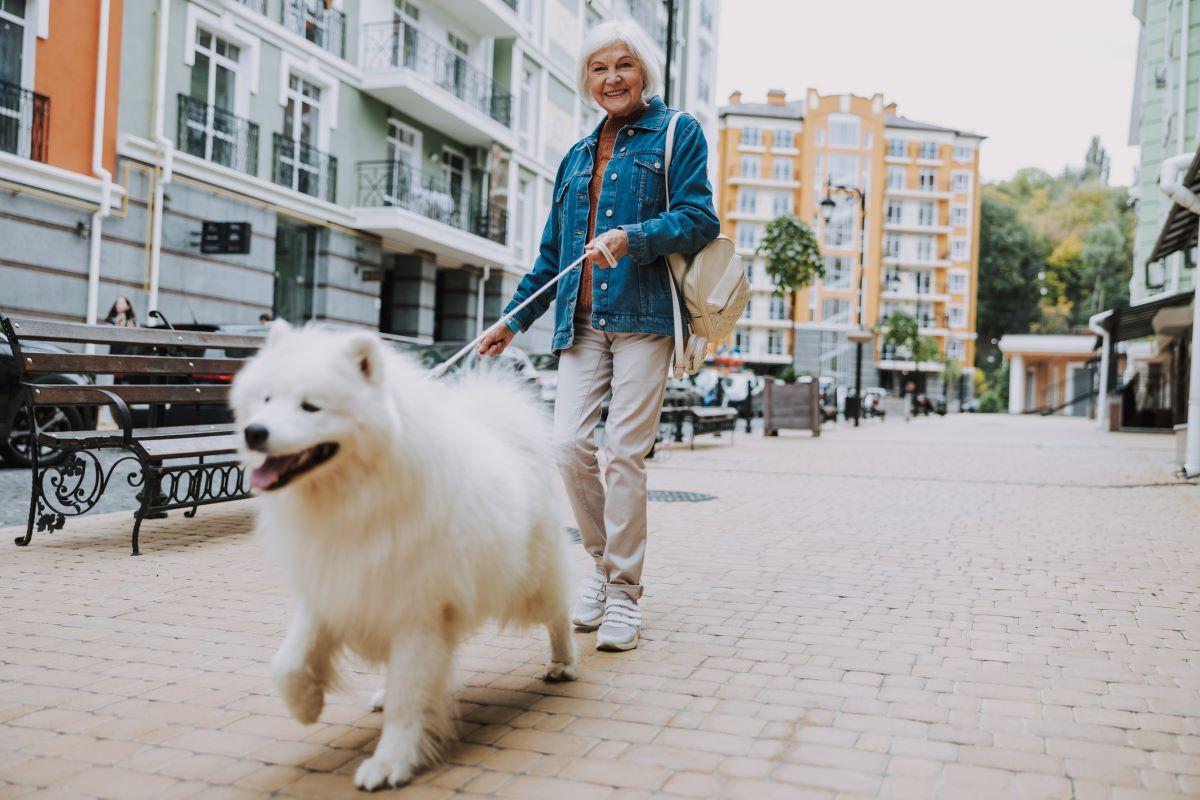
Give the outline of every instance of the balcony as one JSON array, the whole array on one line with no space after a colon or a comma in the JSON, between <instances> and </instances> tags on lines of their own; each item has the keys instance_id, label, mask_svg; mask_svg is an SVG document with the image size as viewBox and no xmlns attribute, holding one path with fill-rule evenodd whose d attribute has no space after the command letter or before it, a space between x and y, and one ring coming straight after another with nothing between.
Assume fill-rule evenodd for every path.
<instances>
[{"instance_id":1,"label":"balcony","mask_svg":"<svg viewBox=\"0 0 1200 800\"><path fill-rule=\"evenodd\" d=\"M266 6L267 0L237 0L240 4L262 15L266 15L267 11Z\"/></svg>"},{"instance_id":2,"label":"balcony","mask_svg":"<svg viewBox=\"0 0 1200 800\"><path fill-rule=\"evenodd\" d=\"M518 38L525 27L517 14L517 0L439 0L435 5L445 12L469 25L471 29L484 36L500 38ZM535 0L524 0L524 2L535 2Z\"/></svg>"},{"instance_id":3,"label":"balcony","mask_svg":"<svg viewBox=\"0 0 1200 800\"><path fill-rule=\"evenodd\" d=\"M934 224L919 219L915 221L911 219L895 219L885 221L884 230L890 232L904 232L934 234L948 234L952 232L951 226Z\"/></svg>"},{"instance_id":4,"label":"balcony","mask_svg":"<svg viewBox=\"0 0 1200 800\"><path fill-rule=\"evenodd\" d=\"M276 133L273 137L273 162L272 181L277 184L331 203L336 202L337 159L310 145Z\"/></svg>"},{"instance_id":5,"label":"balcony","mask_svg":"<svg viewBox=\"0 0 1200 800\"><path fill-rule=\"evenodd\" d=\"M364 25L362 38L363 89L370 94L466 145L487 146L496 141L510 148L515 147L515 137L510 127L512 119L512 97L483 72L469 63L461 54L412 26L400 21Z\"/></svg>"},{"instance_id":6,"label":"balcony","mask_svg":"<svg viewBox=\"0 0 1200 800\"><path fill-rule=\"evenodd\" d=\"M371 231L388 241L410 247L432 251L450 259L465 262L505 259L507 252L507 211L484 197L453 185L445 176L422 174L405 163L382 160L359 162L357 166L358 195L356 213L358 217L357 227Z\"/></svg>"},{"instance_id":7,"label":"balcony","mask_svg":"<svg viewBox=\"0 0 1200 800\"><path fill-rule=\"evenodd\" d=\"M258 164L259 126L224 110L187 96L180 93L177 100L179 105L177 139L181 150L191 155L252 175L257 175Z\"/></svg>"},{"instance_id":8,"label":"balcony","mask_svg":"<svg viewBox=\"0 0 1200 800\"><path fill-rule=\"evenodd\" d=\"M283 0L282 23L286 29L304 38L325 50L341 58L345 58L345 14L337 9L328 8L319 0Z\"/></svg>"},{"instance_id":9,"label":"balcony","mask_svg":"<svg viewBox=\"0 0 1200 800\"><path fill-rule=\"evenodd\" d=\"M50 104L49 98L5 81L0 81L0 150L21 157L44 163L47 159Z\"/></svg>"},{"instance_id":10,"label":"balcony","mask_svg":"<svg viewBox=\"0 0 1200 800\"><path fill-rule=\"evenodd\" d=\"M625 12L638 23L647 33L655 44L665 53L667 40L666 20L658 15L658 10L663 4L654 0L620 0L614 5L617 13Z\"/></svg>"}]
</instances>

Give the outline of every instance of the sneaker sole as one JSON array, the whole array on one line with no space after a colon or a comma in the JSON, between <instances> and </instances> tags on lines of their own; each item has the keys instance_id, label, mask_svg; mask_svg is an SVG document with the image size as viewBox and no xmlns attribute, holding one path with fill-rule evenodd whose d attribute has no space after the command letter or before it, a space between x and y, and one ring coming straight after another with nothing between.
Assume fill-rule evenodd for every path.
<instances>
[{"instance_id":1,"label":"sneaker sole","mask_svg":"<svg viewBox=\"0 0 1200 800\"><path fill-rule=\"evenodd\" d=\"M595 619L596 620L589 621L572 618L571 621L576 630L584 632L589 632L597 630L600 626L603 616L602 614Z\"/></svg>"},{"instance_id":2,"label":"sneaker sole","mask_svg":"<svg viewBox=\"0 0 1200 800\"><path fill-rule=\"evenodd\" d=\"M635 637L633 640L627 643L613 643L611 642L597 643L596 648L598 651L613 652L625 652L637 648L639 643L639 637Z\"/></svg>"}]
</instances>

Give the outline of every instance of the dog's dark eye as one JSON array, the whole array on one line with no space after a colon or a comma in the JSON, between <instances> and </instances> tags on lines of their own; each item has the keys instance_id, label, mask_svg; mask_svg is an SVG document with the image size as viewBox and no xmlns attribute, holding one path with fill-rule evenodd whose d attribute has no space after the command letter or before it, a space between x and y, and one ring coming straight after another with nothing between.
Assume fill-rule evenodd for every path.
<instances>
[{"instance_id":1,"label":"dog's dark eye","mask_svg":"<svg viewBox=\"0 0 1200 800\"><path fill-rule=\"evenodd\" d=\"M314 413L322 410L317 406L306 401L301 403L301 408L306 412Z\"/></svg>"}]
</instances>

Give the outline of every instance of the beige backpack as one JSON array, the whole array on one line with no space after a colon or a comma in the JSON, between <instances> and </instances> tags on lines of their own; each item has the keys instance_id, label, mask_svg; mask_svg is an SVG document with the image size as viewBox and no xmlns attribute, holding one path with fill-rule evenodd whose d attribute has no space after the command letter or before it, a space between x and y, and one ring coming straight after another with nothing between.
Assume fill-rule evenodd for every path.
<instances>
[{"instance_id":1,"label":"beige backpack","mask_svg":"<svg viewBox=\"0 0 1200 800\"><path fill-rule=\"evenodd\" d=\"M675 346L673 373L676 379L695 374L702 368L709 345L729 338L742 315L750 295L750 287L743 270L741 258L735 252L734 244L727 236L721 235L694 255L670 254L666 257L674 285L671 294L674 314ZM666 136L665 165L666 207L670 210L670 193L669 178L675 132L680 113L675 113L669 122ZM681 310L680 295L684 303Z\"/></svg>"}]
</instances>

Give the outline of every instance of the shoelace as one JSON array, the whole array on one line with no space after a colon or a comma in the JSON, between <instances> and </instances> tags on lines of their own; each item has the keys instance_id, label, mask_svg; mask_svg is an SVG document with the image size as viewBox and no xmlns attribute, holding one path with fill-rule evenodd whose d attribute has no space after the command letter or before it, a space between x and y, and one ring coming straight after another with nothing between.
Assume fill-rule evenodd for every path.
<instances>
[{"instance_id":1,"label":"shoelace","mask_svg":"<svg viewBox=\"0 0 1200 800\"><path fill-rule=\"evenodd\" d=\"M625 598L610 597L606 603L603 621L606 624L610 622L639 628L641 624L641 616L640 609L636 602Z\"/></svg>"},{"instance_id":2,"label":"shoelace","mask_svg":"<svg viewBox=\"0 0 1200 800\"><path fill-rule=\"evenodd\" d=\"M599 572L593 571L588 577L581 590L581 596L586 599L592 600L596 602L604 602L606 591L606 580Z\"/></svg>"}]
</instances>

